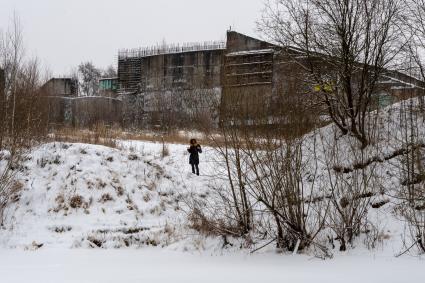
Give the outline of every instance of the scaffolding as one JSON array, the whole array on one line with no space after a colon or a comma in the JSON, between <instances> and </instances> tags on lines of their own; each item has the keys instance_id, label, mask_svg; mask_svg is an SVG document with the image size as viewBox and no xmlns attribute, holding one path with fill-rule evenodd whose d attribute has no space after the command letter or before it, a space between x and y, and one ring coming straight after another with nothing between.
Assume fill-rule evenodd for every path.
<instances>
[{"instance_id":1,"label":"scaffolding","mask_svg":"<svg viewBox=\"0 0 425 283\"><path fill-rule=\"evenodd\" d=\"M119 58L118 61L118 92L119 94L123 93L139 91L138 90L140 87L140 83L142 72L142 59L135 57L131 57L129 58Z\"/></svg>"}]
</instances>

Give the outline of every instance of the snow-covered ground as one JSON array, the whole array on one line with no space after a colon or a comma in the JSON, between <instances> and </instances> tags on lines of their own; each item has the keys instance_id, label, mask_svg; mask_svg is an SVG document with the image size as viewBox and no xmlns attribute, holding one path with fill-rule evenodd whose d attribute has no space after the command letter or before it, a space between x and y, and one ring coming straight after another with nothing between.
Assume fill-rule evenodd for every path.
<instances>
[{"instance_id":1,"label":"snow-covered ground","mask_svg":"<svg viewBox=\"0 0 425 283\"><path fill-rule=\"evenodd\" d=\"M59 282L64 283L96 283L116 282L123 283L156 282L183 282L187 283L212 282L292 282L336 282L357 283L361 282L388 283L422 282L425 261L418 258L408 258L397 259L391 256L387 257L367 255L359 256L352 255L338 256L331 260L324 260L303 256L285 256L273 254L245 255L238 254L226 255L192 254L163 250L156 248L146 248L138 250L132 249L109 250L75 249L71 250L59 249L42 249L35 252L16 250L0 250L0 274L1 282L14 283L28 282L37 283Z\"/></svg>"},{"instance_id":2,"label":"snow-covered ground","mask_svg":"<svg viewBox=\"0 0 425 283\"><path fill-rule=\"evenodd\" d=\"M34 244L50 247L76 248L81 247L95 247L110 248L152 246L169 246L185 237L184 232L180 228L185 225L185 216L187 212L185 201L188 195L204 197L208 194L208 183L215 181L207 175L213 170L209 161L212 149L205 148L202 155L201 176L195 176L191 172L185 145L168 145L169 156L161 157L162 144L146 142L125 142L121 143L119 150L97 145L62 143L51 143L42 145L35 149L27 156L23 172L18 176L24 188L19 198L6 212L5 228L0 233L0 245L7 248L33 249Z\"/></svg>"},{"instance_id":3,"label":"snow-covered ground","mask_svg":"<svg viewBox=\"0 0 425 283\"><path fill-rule=\"evenodd\" d=\"M201 176L196 176L191 173L186 145L167 144L168 156L162 156L163 144L140 141L121 141L116 149L97 145L70 143L49 143L38 146L29 153L17 177L23 188L19 196L6 212L4 226L0 231L0 282L254 282L394 282L421 282L423 268L425 264L422 258L407 254L399 258L393 257L406 248L405 223L394 215L393 201L376 209L370 209L368 219L379 228L374 248L366 249L367 244L362 237L358 238L355 249L340 253L336 247L333 251L334 258L325 261L306 255L276 254L272 245L252 255L248 252L263 243L242 249L236 246L224 248L222 239L202 236L188 227L187 214L190 210L187 201L195 199L208 199L213 187L217 188L224 181L217 178L216 151L212 148L204 147L201 156ZM399 159L395 158L388 161L384 159L402 146L402 137L379 140L378 146L370 148L368 155L379 158L376 167L383 181L382 186L389 189L373 197L375 202L388 201L400 185ZM383 115L381 130L390 132L397 137L401 134L399 126L388 120L399 115L396 111L388 109ZM341 137L341 156L337 158L338 165L349 168L354 162L349 153L347 137ZM322 145L332 138L332 127L326 127L314 135L321 137ZM319 179L318 184L326 188L326 178ZM319 174L326 175L326 168L319 167ZM318 152L318 158L324 159L323 152Z\"/></svg>"}]
</instances>

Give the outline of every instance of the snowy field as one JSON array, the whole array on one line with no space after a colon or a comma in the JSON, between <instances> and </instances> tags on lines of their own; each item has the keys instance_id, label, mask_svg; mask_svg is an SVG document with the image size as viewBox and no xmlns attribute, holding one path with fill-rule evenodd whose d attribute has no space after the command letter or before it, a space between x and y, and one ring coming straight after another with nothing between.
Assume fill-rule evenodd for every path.
<instances>
[{"instance_id":1,"label":"snowy field","mask_svg":"<svg viewBox=\"0 0 425 283\"><path fill-rule=\"evenodd\" d=\"M303 256L285 256L272 254L248 255L235 254L231 255L225 255L193 254L163 250L156 248L148 248L137 250L130 249L124 250L98 250L80 249L76 250L52 249L39 250L34 252L15 250L0 250L0 274L1 282L20 283L26 282L39 283L59 282L66 283L96 283L115 282L126 283L159 282L183 282L187 283L212 282L250 282L254 283L265 282L336 282L357 283L361 282L388 283L422 282L425 261L415 257L408 257L397 259L391 256L360 256L352 255L338 256L331 260L324 260Z\"/></svg>"}]
</instances>

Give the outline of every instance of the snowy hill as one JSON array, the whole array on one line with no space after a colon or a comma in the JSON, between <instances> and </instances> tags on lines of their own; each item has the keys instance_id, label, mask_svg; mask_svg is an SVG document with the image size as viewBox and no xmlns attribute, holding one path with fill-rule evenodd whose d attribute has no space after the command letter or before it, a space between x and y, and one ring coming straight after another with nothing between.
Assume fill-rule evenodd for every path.
<instances>
[{"instance_id":1,"label":"snowy hill","mask_svg":"<svg viewBox=\"0 0 425 283\"><path fill-rule=\"evenodd\" d=\"M91 247L114 248L133 246L137 247L149 245L156 246L168 245L182 237L181 232L176 231L184 224L185 206L183 200L185 195L193 193L201 195L205 194L205 177L195 177L190 173L185 146L170 145L170 156L161 158L162 144L136 142L132 143L124 142L121 149L114 149L102 146L85 144L49 143L36 148L27 156L23 172L18 176L24 187L19 198L6 212L5 230L1 231L1 243L3 247L17 247L32 248L32 242L55 247ZM206 161L209 155L207 150L202 158Z\"/></svg>"}]
</instances>

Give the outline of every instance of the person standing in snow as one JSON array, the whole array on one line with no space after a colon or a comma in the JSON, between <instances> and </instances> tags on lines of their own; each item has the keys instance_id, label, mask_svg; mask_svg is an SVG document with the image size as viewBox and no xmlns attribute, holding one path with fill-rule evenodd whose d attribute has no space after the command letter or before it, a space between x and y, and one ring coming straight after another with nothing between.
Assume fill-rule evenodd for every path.
<instances>
[{"instance_id":1,"label":"person standing in snow","mask_svg":"<svg viewBox=\"0 0 425 283\"><path fill-rule=\"evenodd\" d=\"M187 150L190 154L189 160L189 164L191 164L192 169L192 173L195 174L195 168L196 170L196 175L200 176L199 175L199 153L203 153L202 152L201 146L197 143L196 139L191 139L190 142L190 146Z\"/></svg>"}]
</instances>

